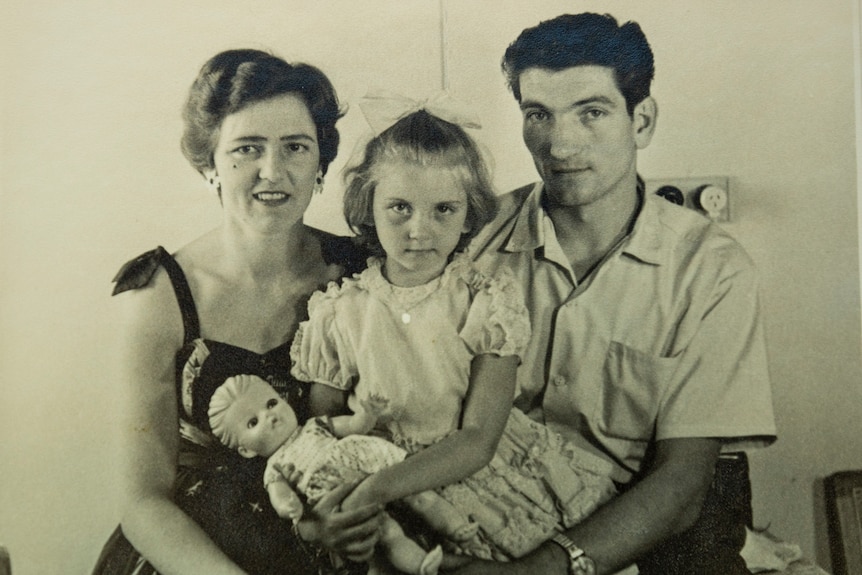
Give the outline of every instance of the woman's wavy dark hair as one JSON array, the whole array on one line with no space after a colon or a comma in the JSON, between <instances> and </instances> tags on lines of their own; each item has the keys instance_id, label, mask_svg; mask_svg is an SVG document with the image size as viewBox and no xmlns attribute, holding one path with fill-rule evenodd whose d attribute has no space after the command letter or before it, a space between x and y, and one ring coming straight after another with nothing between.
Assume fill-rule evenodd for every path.
<instances>
[{"instance_id":1,"label":"woman's wavy dark hair","mask_svg":"<svg viewBox=\"0 0 862 575\"><path fill-rule=\"evenodd\" d=\"M193 167L201 173L214 167L214 152L221 124L225 117L255 103L286 94L295 94L304 101L316 126L320 156L320 168L324 174L337 153L340 137L335 124L343 115L336 93L329 79L316 67L302 63L291 64L267 52L251 49L240 49L221 52L205 63L191 87L183 112L185 127L181 142L182 151Z\"/></svg>"},{"instance_id":2,"label":"woman's wavy dark hair","mask_svg":"<svg viewBox=\"0 0 862 575\"><path fill-rule=\"evenodd\" d=\"M420 110L401 119L367 143L361 163L345 171L346 190L344 196L344 215L349 226L372 252L380 256L384 253L375 229L373 214L373 200L381 165L388 162L438 167L450 170L459 178L467 196L467 213L466 220L469 231L463 234L455 250L460 252L497 213L497 199L492 186L489 172L477 145L463 128Z\"/></svg>"}]
</instances>

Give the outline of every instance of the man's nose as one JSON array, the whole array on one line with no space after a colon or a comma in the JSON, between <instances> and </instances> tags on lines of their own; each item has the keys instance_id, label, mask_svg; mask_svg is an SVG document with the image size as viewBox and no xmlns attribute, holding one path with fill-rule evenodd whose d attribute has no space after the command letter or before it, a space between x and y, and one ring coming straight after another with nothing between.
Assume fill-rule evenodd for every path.
<instances>
[{"instance_id":1,"label":"man's nose","mask_svg":"<svg viewBox=\"0 0 862 575\"><path fill-rule=\"evenodd\" d=\"M550 130L549 145L549 151L551 156L555 159L565 159L577 154L583 149L584 136L582 128L578 122L565 119L561 120L554 122Z\"/></svg>"}]
</instances>

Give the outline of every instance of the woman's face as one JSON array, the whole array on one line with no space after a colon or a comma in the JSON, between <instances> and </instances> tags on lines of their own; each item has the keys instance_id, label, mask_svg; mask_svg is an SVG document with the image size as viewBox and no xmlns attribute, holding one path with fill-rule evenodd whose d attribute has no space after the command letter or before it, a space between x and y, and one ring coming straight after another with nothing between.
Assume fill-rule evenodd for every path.
<instances>
[{"instance_id":1,"label":"woman's face","mask_svg":"<svg viewBox=\"0 0 862 575\"><path fill-rule=\"evenodd\" d=\"M227 223L243 228L249 227L265 232L277 232L300 222L310 201L319 167L319 152L316 127L303 100L295 94L286 94L252 104L224 118L219 131L219 137L214 153L215 168L221 184L221 198Z\"/></svg>"}]
</instances>

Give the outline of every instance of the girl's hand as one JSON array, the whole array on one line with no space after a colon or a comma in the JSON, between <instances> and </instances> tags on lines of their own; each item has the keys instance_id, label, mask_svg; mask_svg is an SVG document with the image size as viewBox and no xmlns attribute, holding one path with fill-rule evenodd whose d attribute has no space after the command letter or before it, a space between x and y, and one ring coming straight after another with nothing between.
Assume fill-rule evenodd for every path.
<instances>
[{"instance_id":1,"label":"girl's hand","mask_svg":"<svg viewBox=\"0 0 862 575\"><path fill-rule=\"evenodd\" d=\"M340 510L340 505L355 486L355 483L340 486L326 495L311 509L306 513L297 525L300 534L305 540L317 543L352 561L361 562L368 561L373 554L375 546L379 538L383 515L381 506L369 505L345 511Z\"/></svg>"},{"instance_id":2,"label":"girl's hand","mask_svg":"<svg viewBox=\"0 0 862 575\"><path fill-rule=\"evenodd\" d=\"M380 505L379 497L378 499L373 492L373 475L363 480L343 499L342 508L348 510L355 509L371 505Z\"/></svg>"}]
</instances>

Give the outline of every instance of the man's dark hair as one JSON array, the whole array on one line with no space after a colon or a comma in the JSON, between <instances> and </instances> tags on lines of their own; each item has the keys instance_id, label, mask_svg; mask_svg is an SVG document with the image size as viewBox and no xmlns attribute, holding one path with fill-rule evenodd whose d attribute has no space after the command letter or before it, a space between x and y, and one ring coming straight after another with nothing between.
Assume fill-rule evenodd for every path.
<instances>
[{"instance_id":1,"label":"man's dark hair","mask_svg":"<svg viewBox=\"0 0 862 575\"><path fill-rule=\"evenodd\" d=\"M651 48L639 25L634 22L628 22L620 26L613 16L590 13L566 14L542 22L534 27L525 29L507 49L502 60L502 68L512 92L517 100L521 101L520 74L529 68L539 68L554 71L558 71L577 66L596 65L613 69L617 86L625 99L628 113L632 114L635 106L650 95L650 85L654 75L654 62Z\"/></svg>"}]
</instances>

